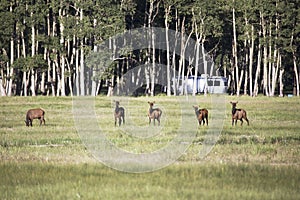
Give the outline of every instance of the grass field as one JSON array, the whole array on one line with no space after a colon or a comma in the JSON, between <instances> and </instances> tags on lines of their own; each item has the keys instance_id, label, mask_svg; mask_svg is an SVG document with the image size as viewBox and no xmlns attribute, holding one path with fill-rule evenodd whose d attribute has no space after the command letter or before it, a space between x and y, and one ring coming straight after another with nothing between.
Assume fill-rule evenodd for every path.
<instances>
[{"instance_id":1,"label":"grass field","mask_svg":"<svg viewBox=\"0 0 300 200\"><path fill-rule=\"evenodd\" d=\"M203 158L199 157L202 148L207 134L215 117L213 112L210 112L209 126L197 127L197 123L192 106L188 105L186 109L181 108L177 97L131 98L121 101L121 105L126 108L126 125L119 128L114 126L113 109L113 99L105 97L96 97L95 102L95 110L96 120L102 131L112 144L131 153L150 153L165 146L175 137L180 127L195 126L195 136L192 143L184 154L174 163L162 169L147 173L133 174L114 170L97 161L82 142L81 137L77 132L72 111L72 97L0 97L0 199L300 199L300 111L300 98L234 97L226 96L224 103L226 107L223 129L214 148ZM239 121L236 127L231 127L231 100L239 100L238 107L246 109L251 126L240 126ZM46 126L39 127L37 120L33 122L33 127L26 127L24 122L26 111L30 108L42 107L46 112ZM148 127L147 113L148 107L147 101L155 100L157 104L163 111L161 127ZM209 111L213 109L212 100L213 96L206 97L198 96L196 100L200 107L206 107ZM182 124L182 116L191 117L190 124ZM142 137L136 137L139 133L145 134L139 130L146 130L147 134Z\"/></svg>"}]
</instances>

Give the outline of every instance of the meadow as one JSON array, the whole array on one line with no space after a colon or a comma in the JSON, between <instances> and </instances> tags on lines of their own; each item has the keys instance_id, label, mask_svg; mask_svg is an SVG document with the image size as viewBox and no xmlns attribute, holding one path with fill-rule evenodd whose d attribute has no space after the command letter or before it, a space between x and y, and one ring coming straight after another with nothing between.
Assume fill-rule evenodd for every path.
<instances>
[{"instance_id":1,"label":"meadow","mask_svg":"<svg viewBox=\"0 0 300 200\"><path fill-rule=\"evenodd\" d=\"M149 153L165 147L176 135L181 128L188 130L192 129L194 134L192 142L186 151L173 163L161 169L143 173L129 173L112 169L98 161L87 146L82 140L82 135L77 132L78 124L72 111L73 99L69 97L0 97L0 199L300 199L300 134L300 103L299 98L238 97L224 96L225 105L223 127L216 143L211 150L203 156L199 156L217 113L210 112L209 125L199 127L192 106L196 104L206 108L210 111L214 109L212 101L214 96L205 97L201 95L185 107L181 106L181 97L168 97L162 96L156 97L120 98L121 104L126 110L126 124L115 128L113 115L114 103L114 98L102 97L95 97L94 108L95 120L108 140L117 147L134 154ZM239 100L238 107L246 109L251 126L241 125L239 121L235 127L231 127L231 106L229 102L235 100ZM46 126L41 126L36 119L31 127L25 127L25 114L28 109L42 107L46 112ZM155 107L160 107L163 111L160 127L149 126L147 117L148 101L156 101ZM183 123L185 118L189 119L187 123Z\"/></svg>"}]
</instances>

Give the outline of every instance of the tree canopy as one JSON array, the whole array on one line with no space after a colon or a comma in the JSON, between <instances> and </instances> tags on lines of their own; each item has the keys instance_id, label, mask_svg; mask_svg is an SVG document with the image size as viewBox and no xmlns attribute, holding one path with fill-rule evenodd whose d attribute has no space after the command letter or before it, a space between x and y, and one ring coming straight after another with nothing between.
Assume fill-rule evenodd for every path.
<instances>
[{"instance_id":1,"label":"tree canopy","mask_svg":"<svg viewBox=\"0 0 300 200\"><path fill-rule=\"evenodd\" d=\"M289 93L299 96L300 14L298 0L214 0L178 0L174 1L152 0L103 0L99 1L85 0L16 0L12 1L4 0L0 2L0 77L2 86L7 96L18 95L51 95L55 96L76 95L97 95L101 93L113 95L111 88L117 87L116 93L122 87L123 77L125 73L139 65L154 63L163 63L169 71L174 70L178 71L181 77L194 76L200 76L201 72L183 59L186 46L189 38L195 40L195 51L201 57L204 53L214 61L214 69L222 76L228 78L228 93L236 95L247 95L256 96L260 94L271 96L277 95L282 96ZM180 49L181 54L176 56L173 52L174 45L167 46L167 50L163 50L155 43L156 39L151 31L147 37L149 41L147 48L136 50L125 49L123 54L116 56L116 48L114 36L134 29L156 27L165 28L166 32L173 30L178 34L171 38L166 37L166 44L173 43ZM154 78L159 71L153 65L147 65L147 69L152 73L149 77L145 72L146 80L144 86L147 94L155 95L157 89ZM176 92L181 83L173 84L175 75L166 73L166 81L167 95L183 95L184 91ZM102 63L90 54L101 50L99 44L105 41L109 43L109 47L112 53L101 54L107 59L101 59ZM106 70L99 70L109 58L113 61ZM126 44L132 41L121 41Z\"/></svg>"}]
</instances>

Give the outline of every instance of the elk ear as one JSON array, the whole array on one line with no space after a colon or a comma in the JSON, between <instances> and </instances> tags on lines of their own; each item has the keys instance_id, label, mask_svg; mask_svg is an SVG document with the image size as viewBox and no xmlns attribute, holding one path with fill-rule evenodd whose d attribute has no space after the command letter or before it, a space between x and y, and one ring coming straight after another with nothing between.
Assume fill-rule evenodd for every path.
<instances>
[{"instance_id":1,"label":"elk ear","mask_svg":"<svg viewBox=\"0 0 300 200\"><path fill-rule=\"evenodd\" d=\"M232 103L234 102L230 101L231 104L234 104Z\"/></svg>"}]
</instances>

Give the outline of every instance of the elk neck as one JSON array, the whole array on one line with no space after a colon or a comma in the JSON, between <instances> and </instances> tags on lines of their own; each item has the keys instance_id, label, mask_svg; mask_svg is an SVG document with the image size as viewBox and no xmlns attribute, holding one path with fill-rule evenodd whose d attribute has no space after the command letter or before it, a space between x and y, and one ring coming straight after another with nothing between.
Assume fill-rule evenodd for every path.
<instances>
[{"instance_id":1,"label":"elk neck","mask_svg":"<svg viewBox=\"0 0 300 200\"><path fill-rule=\"evenodd\" d=\"M236 107L232 107L232 114L233 116L236 112L237 111Z\"/></svg>"},{"instance_id":2,"label":"elk neck","mask_svg":"<svg viewBox=\"0 0 300 200\"><path fill-rule=\"evenodd\" d=\"M150 115L155 109L153 109L153 106L150 106L149 111Z\"/></svg>"},{"instance_id":3,"label":"elk neck","mask_svg":"<svg viewBox=\"0 0 300 200\"><path fill-rule=\"evenodd\" d=\"M119 112L119 107L120 106L116 105L115 112Z\"/></svg>"},{"instance_id":4,"label":"elk neck","mask_svg":"<svg viewBox=\"0 0 300 200\"><path fill-rule=\"evenodd\" d=\"M200 112L200 110L198 109L196 110L195 108L195 112L196 116L199 116Z\"/></svg>"}]
</instances>

